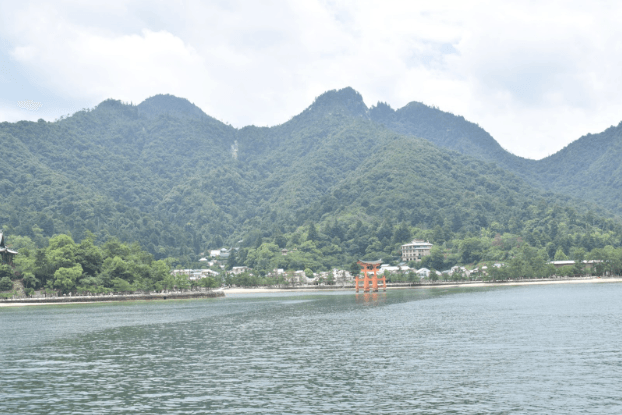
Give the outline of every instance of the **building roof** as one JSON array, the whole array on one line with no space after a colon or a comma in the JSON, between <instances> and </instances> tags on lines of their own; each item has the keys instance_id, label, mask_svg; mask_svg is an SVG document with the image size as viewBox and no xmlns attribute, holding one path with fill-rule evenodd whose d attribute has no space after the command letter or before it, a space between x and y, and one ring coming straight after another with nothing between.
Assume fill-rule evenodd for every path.
<instances>
[{"instance_id":1,"label":"building roof","mask_svg":"<svg viewBox=\"0 0 622 415\"><path fill-rule=\"evenodd\" d=\"M573 260L559 260L557 261L550 261L549 264L556 265L573 265L577 262ZM601 260L582 260L584 261L580 261L584 264L591 264L604 262Z\"/></svg>"},{"instance_id":2,"label":"building roof","mask_svg":"<svg viewBox=\"0 0 622 415\"><path fill-rule=\"evenodd\" d=\"M574 265L576 261L572 260L559 260L557 261L551 261L550 264L557 265Z\"/></svg>"},{"instance_id":3,"label":"building roof","mask_svg":"<svg viewBox=\"0 0 622 415\"><path fill-rule=\"evenodd\" d=\"M405 244L402 245L402 247L407 246L419 246L430 247L434 245L426 241L420 240L413 240L412 242Z\"/></svg>"},{"instance_id":4,"label":"building roof","mask_svg":"<svg viewBox=\"0 0 622 415\"><path fill-rule=\"evenodd\" d=\"M15 255L19 253L18 252L10 249L5 246L5 240L3 232L0 229L0 253L6 253Z\"/></svg>"},{"instance_id":5,"label":"building roof","mask_svg":"<svg viewBox=\"0 0 622 415\"><path fill-rule=\"evenodd\" d=\"M363 264L374 265L380 265L382 264L382 260L372 261L367 261L359 260L359 262Z\"/></svg>"}]
</instances>

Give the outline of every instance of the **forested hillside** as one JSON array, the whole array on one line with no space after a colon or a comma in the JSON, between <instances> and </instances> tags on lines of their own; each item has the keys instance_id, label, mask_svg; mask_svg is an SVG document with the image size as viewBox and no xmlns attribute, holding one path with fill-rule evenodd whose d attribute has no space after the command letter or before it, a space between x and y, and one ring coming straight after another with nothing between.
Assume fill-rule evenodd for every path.
<instances>
[{"instance_id":1,"label":"forested hillside","mask_svg":"<svg viewBox=\"0 0 622 415\"><path fill-rule=\"evenodd\" d=\"M424 138L439 146L484 160L494 162L505 168L509 168L513 171L522 171L525 167L529 168L534 162L530 160L523 159L508 152L499 145L490 134L477 125L466 120L461 116L456 116L425 105L417 102L412 102L400 109L394 110L386 104L380 102L369 110L370 118L392 130L401 134Z\"/></svg>"},{"instance_id":2,"label":"forested hillside","mask_svg":"<svg viewBox=\"0 0 622 415\"><path fill-rule=\"evenodd\" d=\"M622 121L615 127L611 127L599 134L589 134L577 140L555 154L537 162L534 177L543 187L557 192L592 201L606 207L619 214L622 213L622 152Z\"/></svg>"},{"instance_id":3,"label":"forested hillside","mask_svg":"<svg viewBox=\"0 0 622 415\"><path fill-rule=\"evenodd\" d=\"M238 262L265 269L274 265L296 268L323 268L347 264L360 257L397 257L399 245L414 236L430 239L434 244L450 244L471 237L490 238L504 234L554 255L560 247L567 254L579 247L588 251L608 245L619 246L622 236L620 222L605 210L576 199L546 191L555 187L534 186L504 168L508 164L532 163L506 153L487 133L465 120L415 103L395 112L383 104L368 110L358 92L348 88L323 94L310 107L287 122L271 128L247 127L238 130L210 117L186 100L166 95L155 96L136 106L109 100L90 110L53 122L0 123L0 192L0 223L8 234L28 236L42 248L54 234L69 233L79 243L91 231L99 244L114 236L126 242L138 242L158 259L175 256L182 263L192 263L207 249L240 245ZM283 247L293 252L282 258L274 256Z\"/></svg>"},{"instance_id":4,"label":"forested hillside","mask_svg":"<svg viewBox=\"0 0 622 415\"><path fill-rule=\"evenodd\" d=\"M539 161L521 158L506 151L481 127L463 118L417 102L412 102L395 111L383 102L369 109L369 118L398 133L427 139L437 145L483 160L493 162L523 178L533 186L594 203L622 216L622 170L618 161L622 155L622 122L616 127L611 127L599 134L589 134L577 140L555 154Z\"/></svg>"}]
</instances>

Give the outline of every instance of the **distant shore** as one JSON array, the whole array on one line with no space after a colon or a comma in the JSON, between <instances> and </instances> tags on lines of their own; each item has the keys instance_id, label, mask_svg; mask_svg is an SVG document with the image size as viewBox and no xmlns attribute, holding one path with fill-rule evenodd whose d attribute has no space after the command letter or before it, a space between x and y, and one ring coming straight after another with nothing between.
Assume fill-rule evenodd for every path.
<instances>
[{"instance_id":1,"label":"distant shore","mask_svg":"<svg viewBox=\"0 0 622 415\"><path fill-rule=\"evenodd\" d=\"M65 304L78 304L100 302L155 300L205 298L223 297L227 294L260 294L298 292L318 293L340 291L354 291L354 284L342 286L314 286L254 288L222 288L208 292L166 293L96 296L83 296L36 298L24 298L9 300L0 300L0 307L14 307L34 305ZM500 281L490 282L475 281L455 282L442 282L418 284L399 283L387 285L387 290L410 289L427 289L438 288L471 287L517 286L530 285L571 284L594 283L622 283L622 277L614 277L553 278L549 279Z\"/></svg>"},{"instance_id":2,"label":"distant shore","mask_svg":"<svg viewBox=\"0 0 622 415\"><path fill-rule=\"evenodd\" d=\"M622 282L622 277L590 277L541 279L486 282L478 281L428 283L411 285L406 283L394 284L388 284L387 290L406 289L426 289L437 288L460 287L480 287L503 286L537 285L554 284L604 283L611 283ZM245 294L268 293L301 292L312 292L316 293L330 291L354 291L354 286L352 284L343 286L298 287L276 288L272 287L268 288L259 287L255 288L224 288L223 291L228 294Z\"/></svg>"},{"instance_id":3,"label":"distant shore","mask_svg":"<svg viewBox=\"0 0 622 415\"><path fill-rule=\"evenodd\" d=\"M45 297L31 298L25 298L7 299L0 300L0 307L59 304L79 304L101 302L138 301L167 300L207 298L225 297L224 290L216 290L214 291L154 293L142 294L110 295L82 296Z\"/></svg>"}]
</instances>

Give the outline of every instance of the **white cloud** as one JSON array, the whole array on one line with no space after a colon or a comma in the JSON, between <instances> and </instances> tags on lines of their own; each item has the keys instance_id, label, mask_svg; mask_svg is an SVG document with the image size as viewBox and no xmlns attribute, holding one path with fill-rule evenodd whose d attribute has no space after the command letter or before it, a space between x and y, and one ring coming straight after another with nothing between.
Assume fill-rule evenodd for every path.
<instances>
[{"instance_id":1,"label":"white cloud","mask_svg":"<svg viewBox=\"0 0 622 415\"><path fill-rule=\"evenodd\" d=\"M369 106L379 100L389 102L395 109L411 101L420 101L466 117L489 131L504 147L522 156L543 157L588 132L599 132L622 119L622 101L620 97L622 54L620 21L622 8L614 3L530 2L476 2L330 1L326 0L249 2L229 1L144 2L138 1L102 2L94 6L73 1L6 3L0 20L0 35L9 42L10 57L29 72L32 83L80 106L87 101L91 107L107 97L137 102L157 93L169 93L188 98L209 114L239 127L247 124L270 125L281 123L302 110L325 90L350 86L360 91Z\"/></svg>"},{"instance_id":2,"label":"white cloud","mask_svg":"<svg viewBox=\"0 0 622 415\"><path fill-rule=\"evenodd\" d=\"M68 22L64 22L62 16L56 16L55 23L49 32L55 32L50 40L37 37L25 46L16 46L12 53L12 58L35 71L40 81L59 94L77 99L87 99L93 102L110 97L129 101L134 98L148 96L163 91L184 96L198 89L205 93L209 93L209 73L204 64L204 59L191 47L172 34L165 31L153 32L145 28L136 34L103 36L99 34L73 26ZM58 28L59 20L62 28Z\"/></svg>"}]
</instances>

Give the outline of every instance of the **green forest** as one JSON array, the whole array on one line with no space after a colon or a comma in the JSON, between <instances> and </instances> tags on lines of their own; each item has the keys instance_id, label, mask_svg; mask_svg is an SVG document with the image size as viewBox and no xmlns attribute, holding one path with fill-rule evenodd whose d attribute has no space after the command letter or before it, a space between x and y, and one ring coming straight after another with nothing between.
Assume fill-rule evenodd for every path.
<instances>
[{"instance_id":1,"label":"green forest","mask_svg":"<svg viewBox=\"0 0 622 415\"><path fill-rule=\"evenodd\" d=\"M56 121L0 123L0 225L19 252L18 267L27 287L92 292L130 288L163 290L180 283L164 278L172 267L199 267L198 259L212 248L238 248L228 266L247 265L263 277L275 269L324 271L334 268L350 269L358 259L380 259L392 265L400 261L400 245L414 238L429 240L435 247L432 255L419 265L444 270L458 264L472 267L489 262L509 262L527 258L549 261L558 257L595 259L615 257L622 242L619 200L618 166L612 165L622 141L620 125L595 136L584 137L548 159L535 161L521 159L506 152L483 129L461 118L414 102L396 112L384 103L368 109L357 92L349 88L320 95L308 109L279 126L234 128L207 115L187 100L161 94L136 105L110 100ZM584 158L592 146L610 149ZM71 252L65 259L54 259L56 250ZM542 274L522 268L525 274ZM86 252L95 252L88 261Z\"/></svg>"},{"instance_id":2,"label":"green forest","mask_svg":"<svg viewBox=\"0 0 622 415\"><path fill-rule=\"evenodd\" d=\"M137 243L126 244L113 237L100 247L94 244L94 234L89 233L80 243L76 243L69 235L61 234L53 236L46 242L46 248L37 248L37 244L27 236L9 236L9 244L13 247L19 249L19 255L15 255L13 267L3 264L0 270L0 291L13 290L12 280L20 279L26 295L31 296L37 289L49 293L105 294L114 292L157 291L194 288L199 285L208 289L220 285L213 277L191 282L186 276L176 276L171 274L171 263L166 260L154 260L153 255L143 250Z\"/></svg>"}]
</instances>

